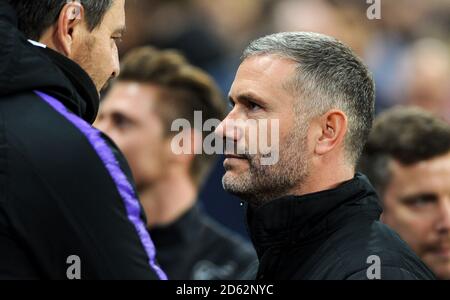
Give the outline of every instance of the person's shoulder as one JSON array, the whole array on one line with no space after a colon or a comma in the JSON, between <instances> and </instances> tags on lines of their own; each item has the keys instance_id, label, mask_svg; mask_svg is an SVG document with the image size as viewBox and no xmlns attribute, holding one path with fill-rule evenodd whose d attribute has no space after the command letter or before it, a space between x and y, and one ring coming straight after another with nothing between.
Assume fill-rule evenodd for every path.
<instances>
[{"instance_id":1,"label":"person's shoulder","mask_svg":"<svg viewBox=\"0 0 450 300\"><path fill-rule=\"evenodd\" d=\"M87 166L94 174L100 174L104 168L102 163L88 139L86 135L36 94L31 91L5 96L0 99L0 113L1 133L4 138L2 142L8 146L8 158L11 168L11 172L20 173L32 169L45 178L53 177L55 174L66 175L69 182L74 176L74 172L78 170L85 172ZM17 164L24 168L16 168ZM60 176L59 180L64 179Z\"/></svg>"},{"instance_id":2,"label":"person's shoulder","mask_svg":"<svg viewBox=\"0 0 450 300\"><path fill-rule=\"evenodd\" d=\"M382 264L378 270L372 267L362 269L351 274L345 277L344 280L434 280L436 279L433 274L427 273L420 273L400 267L396 266L384 266Z\"/></svg>"},{"instance_id":3,"label":"person's shoulder","mask_svg":"<svg viewBox=\"0 0 450 300\"><path fill-rule=\"evenodd\" d=\"M23 105L27 104L31 104L30 100L31 102L32 100L39 96L32 91L22 91L20 92L15 92L3 94L0 94L0 106L3 108L1 109L6 111L10 109L10 110L17 109L24 109Z\"/></svg>"},{"instance_id":4,"label":"person's shoulder","mask_svg":"<svg viewBox=\"0 0 450 300\"><path fill-rule=\"evenodd\" d=\"M3 120L7 129L27 129L27 132L34 132L38 133L41 129L61 129L60 125L66 124L70 123L63 118L60 114L41 98L39 95L32 91L22 91L20 92L0 96L0 106ZM44 130L43 133L51 133L53 130Z\"/></svg>"},{"instance_id":5,"label":"person's shoulder","mask_svg":"<svg viewBox=\"0 0 450 300\"><path fill-rule=\"evenodd\" d=\"M350 279L366 279L368 271L372 271L380 270L384 277L383 279L434 279L434 275L424 264L420 259L405 242L401 239L399 235L386 225L378 221L374 221L365 227L348 231L343 236L342 240L334 240L335 245L343 266L347 266L347 272L346 276Z\"/></svg>"},{"instance_id":6,"label":"person's shoulder","mask_svg":"<svg viewBox=\"0 0 450 300\"><path fill-rule=\"evenodd\" d=\"M0 98L0 116L3 130L7 141L10 147L15 150L32 151L33 147L45 147L58 140L53 133L60 133L64 128L64 122L51 107L38 97L39 96L31 91L26 91L22 92L5 95ZM65 131L63 134L67 134Z\"/></svg>"}]
</instances>

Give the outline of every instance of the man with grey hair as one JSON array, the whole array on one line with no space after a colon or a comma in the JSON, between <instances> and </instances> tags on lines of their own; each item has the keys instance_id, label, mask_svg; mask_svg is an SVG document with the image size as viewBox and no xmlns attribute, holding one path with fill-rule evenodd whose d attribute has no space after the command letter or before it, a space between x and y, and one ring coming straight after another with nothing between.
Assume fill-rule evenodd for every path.
<instances>
[{"instance_id":1,"label":"man with grey hair","mask_svg":"<svg viewBox=\"0 0 450 300\"><path fill-rule=\"evenodd\" d=\"M366 177L355 172L355 166L371 128L374 112L374 84L371 74L363 63L349 48L333 38L315 33L296 32L269 35L252 42L245 51L229 95L232 109L216 130L217 135L225 140L225 153L223 187L247 202L247 220L252 240L260 260L258 279L280 280L289 279L434 279L433 274L395 233L378 221L381 211L376 193ZM254 147L252 135L270 136L271 152L278 151L280 159L274 164L263 164L267 151L260 149L254 153L248 150ZM265 128L250 120L265 120L278 124L278 132L265 132Z\"/></svg>"}]
</instances>

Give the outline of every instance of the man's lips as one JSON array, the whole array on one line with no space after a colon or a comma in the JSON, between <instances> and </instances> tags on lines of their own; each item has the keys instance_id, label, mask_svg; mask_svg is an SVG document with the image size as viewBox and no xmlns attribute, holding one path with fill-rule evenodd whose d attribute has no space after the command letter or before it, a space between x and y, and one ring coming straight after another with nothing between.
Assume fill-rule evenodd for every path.
<instances>
[{"instance_id":1,"label":"man's lips","mask_svg":"<svg viewBox=\"0 0 450 300\"><path fill-rule=\"evenodd\" d=\"M225 154L225 159L223 162L224 169L228 171L231 167L233 165L236 163L240 163L243 162L248 161L246 157L242 155L230 154Z\"/></svg>"},{"instance_id":2,"label":"man's lips","mask_svg":"<svg viewBox=\"0 0 450 300\"><path fill-rule=\"evenodd\" d=\"M441 257L446 257L444 258L450 259L450 248L443 248L439 249L435 251L433 251L433 254Z\"/></svg>"},{"instance_id":3,"label":"man's lips","mask_svg":"<svg viewBox=\"0 0 450 300\"><path fill-rule=\"evenodd\" d=\"M450 247L447 245L441 245L443 246L438 246L430 252L434 255L442 258L449 259L450 259Z\"/></svg>"},{"instance_id":4,"label":"man's lips","mask_svg":"<svg viewBox=\"0 0 450 300\"><path fill-rule=\"evenodd\" d=\"M225 154L225 158L228 159L248 159L245 156L233 154Z\"/></svg>"}]
</instances>

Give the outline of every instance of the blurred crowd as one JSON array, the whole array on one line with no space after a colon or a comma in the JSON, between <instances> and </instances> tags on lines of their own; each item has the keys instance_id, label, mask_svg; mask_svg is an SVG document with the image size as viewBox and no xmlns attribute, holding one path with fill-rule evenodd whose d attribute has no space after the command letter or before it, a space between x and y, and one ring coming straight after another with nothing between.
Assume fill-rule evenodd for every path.
<instances>
[{"instance_id":1,"label":"blurred crowd","mask_svg":"<svg viewBox=\"0 0 450 300\"><path fill-rule=\"evenodd\" d=\"M450 0L398 0L392 1L380 0L380 19L368 20L367 11L374 1L354 0L241 0L237 1L223 0L136 0L127 2L127 33L120 47L121 55L136 46L151 45L161 48L172 48L180 50L192 63L207 71L217 80L225 95L227 94L239 61L242 49L253 39L269 33L283 31L314 31L334 36L352 47L369 65L374 75L377 86L377 113L396 104L411 104L421 106L450 120L450 24Z\"/></svg>"}]
</instances>

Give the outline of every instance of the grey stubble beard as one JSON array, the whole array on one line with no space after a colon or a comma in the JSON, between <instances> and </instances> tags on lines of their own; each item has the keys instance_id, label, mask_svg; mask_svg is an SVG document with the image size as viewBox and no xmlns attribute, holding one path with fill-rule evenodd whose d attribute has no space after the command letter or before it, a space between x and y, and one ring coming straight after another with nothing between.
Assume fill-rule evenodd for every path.
<instances>
[{"instance_id":1,"label":"grey stubble beard","mask_svg":"<svg viewBox=\"0 0 450 300\"><path fill-rule=\"evenodd\" d=\"M308 175L307 141L306 136L307 128L297 124L287 137L285 145L280 145L280 159L275 165L261 165L262 154L246 155L249 168L245 173L233 177L229 174L225 174L222 179L222 183L225 190L247 202L254 207L258 207L273 200L290 194L293 189L301 187L302 183L307 179Z\"/></svg>"}]
</instances>

